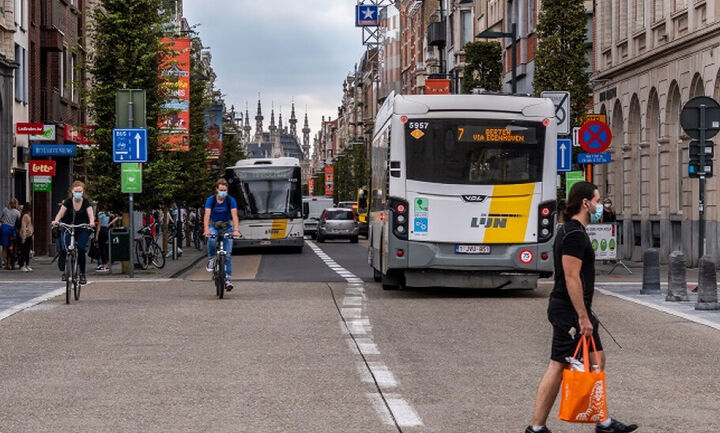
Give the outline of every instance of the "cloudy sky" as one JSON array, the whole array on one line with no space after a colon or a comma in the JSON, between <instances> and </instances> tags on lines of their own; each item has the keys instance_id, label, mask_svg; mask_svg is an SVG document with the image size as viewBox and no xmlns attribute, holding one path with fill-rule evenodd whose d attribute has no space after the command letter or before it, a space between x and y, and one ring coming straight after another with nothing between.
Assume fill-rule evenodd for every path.
<instances>
[{"instance_id":1,"label":"cloudy sky","mask_svg":"<svg viewBox=\"0 0 720 433\"><path fill-rule=\"evenodd\" d=\"M212 52L212 65L218 77L215 85L222 90L227 104L243 108L248 101L253 129L258 96L261 92L265 130L269 124L271 103L275 105L276 121L281 104L285 126L289 120L291 100L294 96L300 131L307 104L312 138L319 127L322 116L335 118L341 97L343 80L359 60L364 51L360 29L354 27L354 0L275 0L184 0L184 14L191 25L199 25L197 29L204 44Z\"/></svg>"}]
</instances>

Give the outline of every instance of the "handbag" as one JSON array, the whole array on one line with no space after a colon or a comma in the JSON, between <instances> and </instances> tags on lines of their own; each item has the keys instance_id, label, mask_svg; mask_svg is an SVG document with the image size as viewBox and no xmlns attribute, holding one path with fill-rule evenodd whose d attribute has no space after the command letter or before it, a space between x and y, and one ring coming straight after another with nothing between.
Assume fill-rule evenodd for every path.
<instances>
[{"instance_id":1,"label":"handbag","mask_svg":"<svg viewBox=\"0 0 720 433\"><path fill-rule=\"evenodd\" d=\"M97 259L99 251L98 248L97 243L95 238L94 237L91 239L90 246L88 252L88 254L91 259Z\"/></svg>"},{"instance_id":2,"label":"handbag","mask_svg":"<svg viewBox=\"0 0 720 433\"><path fill-rule=\"evenodd\" d=\"M582 349L584 371L579 371L568 368L563 371L560 406L558 418L562 420L573 423L596 423L604 421L607 417L605 371L591 371L589 360L589 344L592 344L593 350L597 351L593 337L581 336L573 357L577 358L578 352Z\"/></svg>"}]
</instances>

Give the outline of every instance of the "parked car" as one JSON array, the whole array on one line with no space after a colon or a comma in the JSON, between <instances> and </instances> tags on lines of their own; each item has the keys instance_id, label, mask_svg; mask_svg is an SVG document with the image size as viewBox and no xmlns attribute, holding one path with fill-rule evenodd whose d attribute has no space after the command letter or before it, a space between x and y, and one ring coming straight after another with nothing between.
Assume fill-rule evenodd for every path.
<instances>
[{"instance_id":1,"label":"parked car","mask_svg":"<svg viewBox=\"0 0 720 433\"><path fill-rule=\"evenodd\" d=\"M359 224L357 218L357 214L352 209L340 208L329 208L324 210L319 222L317 238L318 242L323 242L328 239L348 239L353 243L357 243L359 234Z\"/></svg>"}]
</instances>

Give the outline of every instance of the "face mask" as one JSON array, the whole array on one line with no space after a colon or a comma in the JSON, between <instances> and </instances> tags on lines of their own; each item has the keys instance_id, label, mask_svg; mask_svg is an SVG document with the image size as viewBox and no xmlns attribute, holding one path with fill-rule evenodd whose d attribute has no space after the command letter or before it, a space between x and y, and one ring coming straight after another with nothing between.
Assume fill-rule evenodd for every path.
<instances>
[{"instance_id":1,"label":"face mask","mask_svg":"<svg viewBox=\"0 0 720 433\"><path fill-rule=\"evenodd\" d=\"M176 215L176 211L175 210L171 210L170 212L172 216L175 216Z\"/></svg>"},{"instance_id":2,"label":"face mask","mask_svg":"<svg viewBox=\"0 0 720 433\"><path fill-rule=\"evenodd\" d=\"M611 204L609 203L605 203L604 206L605 208L609 209L611 208Z\"/></svg>"},{"instance_id":3,"label":"face mask","mask_svg":"<svg viewBox=\"0 0 720 433\"><path fill-rule=\"evenodd\" d=\"M79 200L83 198L83 193L81 192L73 192L73 195L74 199Z\"/></svg>"},{"instance_id":4,"label":"face mask","mask_svg":"<svg viewBox=\"0 0 720 433\"><path fill-rule=\"evenodd\" d=\"M223 199L227 197L227 191L218 191L218 197Z\"/></svg>"},{"instance_id":5,"label":"face mask","mask_svg":"<svg viewBox=\"0 0 720 433\"><path fill-rule=\"evenodd\" d=\"M594 213L590 214L590 221L591 223L595 223L599 222L603 214L603 206L600 204L596 204L596 208Z\"/></svg>"}]
</instances>

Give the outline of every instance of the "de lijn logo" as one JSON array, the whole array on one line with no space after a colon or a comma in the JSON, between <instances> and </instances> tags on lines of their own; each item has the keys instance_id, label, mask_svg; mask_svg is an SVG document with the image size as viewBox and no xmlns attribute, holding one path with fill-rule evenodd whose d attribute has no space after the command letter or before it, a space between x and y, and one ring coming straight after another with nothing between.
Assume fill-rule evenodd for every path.
<instances>
[{"instance_id":1,"label":"de lijn logo","mask_svg":"<svg viewBox=\"0 0 720 433\"><path fill-rule=\"evenodd\" d=\"M523 215L511 214L482 214L478 217L472 217L470 227L473 228L482 228L480 227L489 228L506 228L507 223L508 219L513 218L521 218Z\"/></svg>"}]
</instances>

